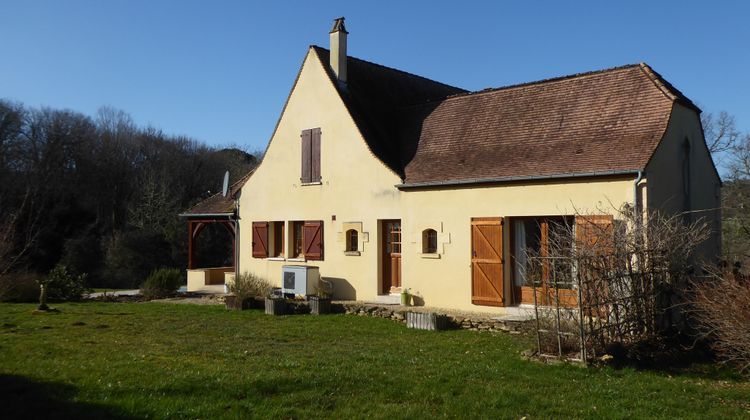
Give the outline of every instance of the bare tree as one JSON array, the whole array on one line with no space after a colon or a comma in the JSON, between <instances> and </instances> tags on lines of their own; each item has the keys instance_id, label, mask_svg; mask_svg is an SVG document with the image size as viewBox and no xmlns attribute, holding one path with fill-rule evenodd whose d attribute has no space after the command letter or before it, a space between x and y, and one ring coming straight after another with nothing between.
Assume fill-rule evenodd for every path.
<instances>
[{"instance_id":1,"label":"bare tree","mask_svg":"<svg viewBox=\"0 0 750 420\"><path fill-rule=\"evenodd\" d=\"M725 111L721 111L718 115L711 113L701 113L701 122L704 130L704 134L709 151L714 155L732 150L735 146L737 142L741 137L741 133L737 130L735 117Z\"/></svg>"}]
</instances>

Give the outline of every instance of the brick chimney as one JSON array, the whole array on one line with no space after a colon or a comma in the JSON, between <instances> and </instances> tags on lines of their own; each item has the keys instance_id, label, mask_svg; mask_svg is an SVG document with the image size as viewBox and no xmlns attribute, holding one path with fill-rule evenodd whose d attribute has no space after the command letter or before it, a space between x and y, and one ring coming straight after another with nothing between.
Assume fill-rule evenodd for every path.
<instances>
[{"instance_id":1,"label":"brick chimney","mask_svg":"<svg viewBox=\"0 0 750 420\"><path fill-rule=\"evenodd\" d=\"M333 27L329 34L330 36L330 65L338 80L343 83L346 83L347 79L347 32L344 25L344 17L341 17L334 20Z\"/></svg>"}]
</instances>

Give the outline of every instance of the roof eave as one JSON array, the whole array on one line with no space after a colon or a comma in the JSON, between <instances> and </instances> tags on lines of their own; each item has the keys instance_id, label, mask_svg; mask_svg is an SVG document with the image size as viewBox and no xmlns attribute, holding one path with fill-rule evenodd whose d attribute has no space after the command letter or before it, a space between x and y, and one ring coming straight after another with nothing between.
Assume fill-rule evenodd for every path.
<instances>
[{"instance_id":1,"label":"roof eave","mask_svg":"<svg viewBox=\"0 0 750 420\"><path fill-rule=\"evenodd\" d=\"M178 217L231 217L235 215L234 211L227 213L182 213L178 214Z\"/></svg>"},{"instance_id":2,"label":"roof eave","mask_svg":"<svg viewBox=\"0 0 750 420\"><path fill-rule=\"evenodd\" d=\"M504 177L451 180L404 183L395 185L399 190L408 189L439 187L476 185L489 184L495 184L513 182L533 181L563 179L582 178L613 176L638 175L639 169L629 169L627 170L619 170L577 173L554 174L546 175L516 176Z\"/></svg>"}]
</instances>

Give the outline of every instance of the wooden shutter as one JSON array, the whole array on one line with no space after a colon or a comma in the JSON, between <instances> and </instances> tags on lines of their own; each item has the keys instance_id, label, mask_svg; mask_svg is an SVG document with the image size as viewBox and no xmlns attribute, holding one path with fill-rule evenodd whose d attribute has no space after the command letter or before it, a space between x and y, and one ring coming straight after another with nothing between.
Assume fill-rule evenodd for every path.
<instances>
[{"instance_id":1,"label":"wooden shutter","mask_svg":"<svg viewBox=\"0 0 750 420\"><path fill-rule=\"evenodd\" d=\"M502 244L503 234L502 228L503 218L473 218L471 223L472 235L472 254L471 258L472 274L472 303L477 305L498 306L503 306L503 248Z\"/></svg>"},{"instance_id":2,"label":"wooden shutter","mask_svg":"<svg viewBox=\"0 0 750 420\"><path fill-rule=\"evenodd\" d=\"M311 158L312 142L312 130L303 130L301 136L301 176L300 181L303 183L307 183L312 182L312 162Z\"/></svg>"},{"instance_id":3,"label":"wooden shutter","mask_svg":"<svg viewBox=\"0 0 750 420\"><path fill-rule=\"evenodd\" d=\"M323 221L305 221L303 227L303 248L305 259L310 260L323 260Z\"/></svg>"},{"instance_id":4,"label":"wooden shutter","mask_svg":"<svg viewBox=\"0 0 750 420\"><path fill-rule=\"evenodd\" d=\"M321 128L316 128L311 130L311 158L310 156L311 164L311 182L320 182L322 178L321 177Z\"/></svg>"},{"instance_id":5,"label":"wooden shutter","mask_svg":"<svg viewBox=\"0 0 750 420\"><path fill-rule=\"evenodd\" d=\"M268 258L268 222L252 222L252 254L254 258Z\"/></svg>"},{"instance_id":6,"label":"wooden shutter","mask_svg":"<svg viewBox=\"0 0 750 420\"><path fill-rule=\"evenodd\" d=\"M575 217L576 254L584 260L579 262L577 269L583 299L581 303L584 313L590 316L606 317L609 312L607 303L610 291L606 283L600 284L598 274L602 270L609 271L614 260L614 228L612 215L587 215Z\"/></svg>"},{"instance_id":7,"label":"wooden shutter","mask_svg":"<svg viewBox=\"0 0 750 420\"><path fill-rule=\"evenodd\" d=\"M613 215L588 215L584 216L575 216L575 226L576 246L587 254L600 255L612 252L614 235L613 224Z\"/></svg>"}]
</instances>

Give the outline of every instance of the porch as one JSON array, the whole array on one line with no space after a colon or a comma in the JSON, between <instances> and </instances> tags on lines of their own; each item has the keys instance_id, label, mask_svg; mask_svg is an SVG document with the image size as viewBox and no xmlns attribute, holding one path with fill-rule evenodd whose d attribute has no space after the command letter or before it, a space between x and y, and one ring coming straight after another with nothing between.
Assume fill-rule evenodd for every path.
<instances>
[{"instance_id":1,"label":"porch","mask_svg":"<svg viewBox=\"0 0 750 420\"><path fill-rule=\"evenodd\" d=\"M187 252L187 292L226 293L225 285L232 282L235 275L237 260L236 248L238 232L234 196L234 184L230 193L223 193L215 194L180 215L186 219L188 231ZM202 241L198 241L202 234Z\"/></svg>"},{"instance_id":2,"label":"porch","mask_svg":"<svg viewBox=\"0 0 750 420\"><path fill-rule=\"evenodd\" d=\"M225 285L232 282L235 276L234 267L230 266L228 267L196 268L187 270L187 291L192 292L202 292L219 294L220 293L225 293Z\"/></svg>"}]
</instances>

